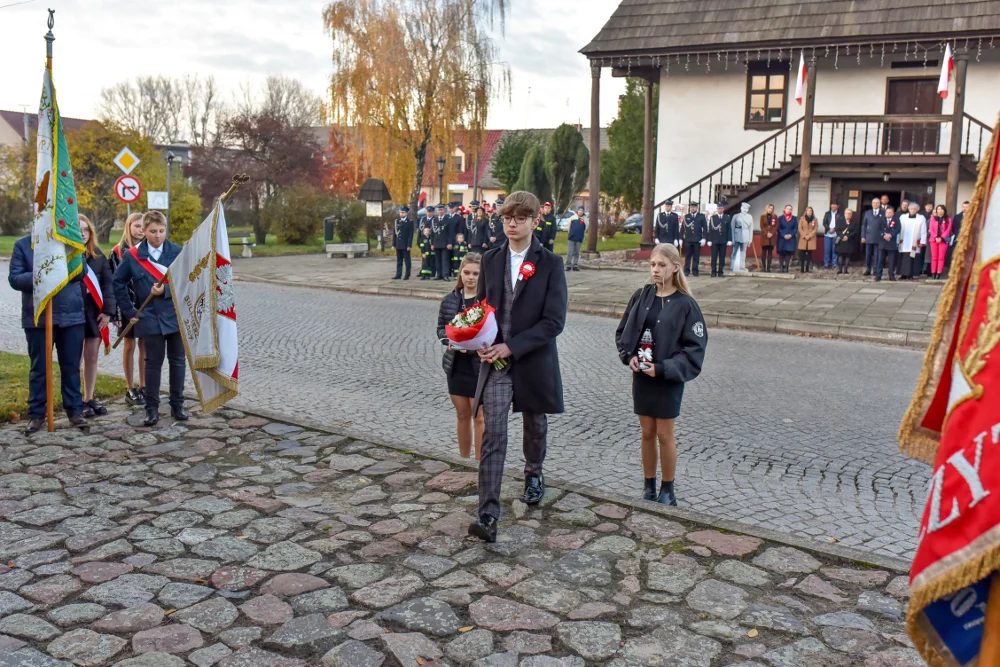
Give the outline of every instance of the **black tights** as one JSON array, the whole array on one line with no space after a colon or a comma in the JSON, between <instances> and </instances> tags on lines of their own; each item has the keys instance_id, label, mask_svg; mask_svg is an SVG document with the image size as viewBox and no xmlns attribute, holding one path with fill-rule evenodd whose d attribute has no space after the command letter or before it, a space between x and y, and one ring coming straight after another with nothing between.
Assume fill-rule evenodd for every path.
<instances>
[{"instance_id":1,"label":"black tights","mask_svg":"<svg viewBox=\"0 0 1000 667\"><path fill-rule=\"evenodd\" d=\"M800 271L802 272L811 271L811 251L807 250L799 250L799 263Z\"/></svg>"},{"instance_id":2,"label":"black tights","mask_svg":"<svg viewBox=\"0 0 1000 667\"><path fill-rule=\"evenodd\" d=\"M763 271L770 272L773 259L773 254L774 246L763 246L761 249L762 252L761 261L762 266L759 268Z\"/></svg>"},{"instance_id":3,"label":"black tights","mask_svg":"<svg viewBox=\"0 0 1000 667\"><path fill-rule=\"evenodd\" d=\"M849 256L845 255L838 255L838 267L845 273L849 270L850 260Z\"/></svg>"}]
</instances>

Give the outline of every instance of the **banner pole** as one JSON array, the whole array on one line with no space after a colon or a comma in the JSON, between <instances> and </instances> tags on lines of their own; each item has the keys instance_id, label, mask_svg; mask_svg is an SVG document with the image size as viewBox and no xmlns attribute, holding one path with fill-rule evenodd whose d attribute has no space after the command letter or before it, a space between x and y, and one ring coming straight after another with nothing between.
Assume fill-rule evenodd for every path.
<instances>
[{"instance_id":1,"label":"banner pole","mask_svg":"<svg viewBox=\"0 0 1000 667\"><path fill-rule=\"evenodd\" d=\"M53 324L52 301L46 306L45 317L45 357L46 379L46 404L47 426L48 432L53 432L55 429L54 416L54 400L53 387L54 383L53 358L52 352L53 344Z\"/></svg>"},{"instance_id":2,"label":"banner pole","mask_svg":"<svg viewBox=\"0 0 1000 667\"><path fill-rule=\"evenodd\" d=\"M985 666L1000 665L1000 576L995 571L992 575L983 627L983 635L977 664Z\"/></svg>"}]
</instances>

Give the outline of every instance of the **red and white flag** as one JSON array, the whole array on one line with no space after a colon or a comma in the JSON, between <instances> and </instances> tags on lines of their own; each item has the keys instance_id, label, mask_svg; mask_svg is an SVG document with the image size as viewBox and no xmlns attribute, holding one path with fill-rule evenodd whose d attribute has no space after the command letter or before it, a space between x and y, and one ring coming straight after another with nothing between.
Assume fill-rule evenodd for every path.
<instances>
[{"instance_id":1,"label":"red and white flag","mask_svg":"<svg viewBox=\"0 0 1000 667\"><path fill-rule=\"evenodd\" d=\"M907 631L925 660L936 667L962 667L977 663L991 578L1000 567L1000 288L1000 126L998 122L986 159L982 160L977 184L955 248L949 279L941 295L937 319L916 392L901 427L900 442L903 453L933 464L930 487L920 525L919 542L911 568Z\"/></svg>"},{"instance_id":2,"label":"red and white flag","mask_svg":"<svg viewBox=\"0 0 1000 667\"><path fill-rule=\"evenodd\" d=\"M238 395L238 345L231 259L223 204L219 200L213 210L194 232L170 267L172 297L193 381L204 412L210 412Z\"/></svg>"},{"instance_id":3,"label":"red and white flag","mask_svg":"<svg viewBox=\"0 0 1000 667\"><path fill-rule=\"evenodd\" d=\"M103 294L97 276L89 264L84 263L85 271L83 279L84 285L95 302L99 311L103 311L104 305ZM110 353L110 332L107 324L100 331L100 335L105 347L105 354Z\"/></svg>"},{"instance_id":4,"label":"red and white flag","mask_svg":"<svg viewBox=\"0 0 1000 667\"><path fill-rule=\"evenodd\" d=\"M939 77L938 92L942 99L946 99L948 95L950 78L954 69L954 60L950 45L947 43L944 55L941 72Z\"/></svg>"},{"instance_id":5,"label":"red and white flag","mask_svg":"<svg viewBox=\"0 0 1000 667\"><path fill-rule=\"evenodd\" d=\"M168 267L158 263L148 258L144 259L139 257L139 245L130 247L129 251L135 261L152 276L155 281L167 284L170 282L165 277L169 271Z\"/></svg>"},{"instance_id":6,"label":"red and white flag","mask_svg":"<svg viewBox=\"0 0 1000 667\"><path fill-rule=\"evenodd\" d=\"M805 85L807 73L805 60L804 59L804 52L800 52L800 60L797 78L796 81L796 87L795 100L801 105L805 96Z\"/></svg>"}]
</instances>

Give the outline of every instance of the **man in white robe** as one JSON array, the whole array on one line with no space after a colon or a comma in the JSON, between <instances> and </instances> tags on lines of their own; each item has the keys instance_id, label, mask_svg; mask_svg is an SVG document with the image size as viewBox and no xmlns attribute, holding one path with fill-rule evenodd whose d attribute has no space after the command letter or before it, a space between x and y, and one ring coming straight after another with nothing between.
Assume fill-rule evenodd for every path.
<instances>
[{"instance_id":1,"label":"man in white robe","mask_svg":"<svg viewBox=\"0 0 1000 667\"><path fill-rule=\"evenodd\" d=\"M901 260L900 275L903 280L908 280L919 276L923 267L923 253L927 245L927 221L924 216L919 213L919 205L915 202L909 202L908 211L900 217L901 228L899 253Z\"/></svg>"}]
</instances>

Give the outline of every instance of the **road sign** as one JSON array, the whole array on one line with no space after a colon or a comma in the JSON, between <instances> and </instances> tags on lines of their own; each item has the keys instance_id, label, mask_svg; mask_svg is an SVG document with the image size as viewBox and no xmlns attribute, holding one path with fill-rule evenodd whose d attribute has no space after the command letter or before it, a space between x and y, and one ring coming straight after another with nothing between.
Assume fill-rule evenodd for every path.
<instances>
[{"instance_id":1,"label":"road sign","mask_svg":"<svg viewBox=\"0 0 1000 667\"><path fill-rule=\"evenodd\" d=\"M152 210L167 210L169 207L169 201L168 192L164 191L151 191L147 193L147 207Z\"/></svg>"},{"instance_id":2,"label":"road sign","mask_svg":"<svg viewBox=\"0 0 1000 667\"><path fill-rule=\"evenodd\" d=\"M124 175L117 180L115 184L115 194L123 203L130 204L135 203L139 198L142 192L141 184L135 177L128 175Z\"/></svg>"},{"instance_id":3,"label":"road sign","mask_svg":"<svg viewBox=\"0 0 1000 667\"><path fill-rule=\"evenodd\" d=\"M114 159L114 164L118 166L126 175L130 174L140 162L140 160L128 147L124 147Z\"/></svg>"}]
</instances>

